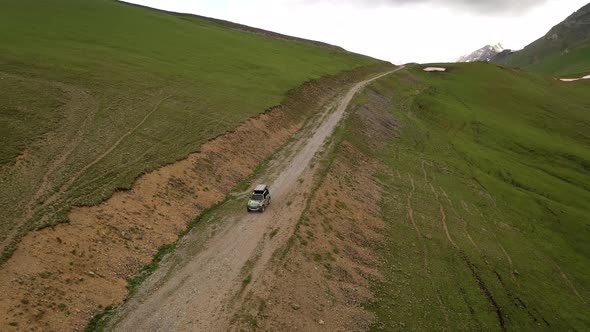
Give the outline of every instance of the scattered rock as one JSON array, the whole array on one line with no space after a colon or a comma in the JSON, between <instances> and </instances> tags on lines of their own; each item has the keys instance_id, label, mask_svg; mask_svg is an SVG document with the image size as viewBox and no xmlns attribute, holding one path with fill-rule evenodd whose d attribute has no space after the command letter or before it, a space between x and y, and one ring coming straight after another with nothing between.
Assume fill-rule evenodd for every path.
<instances>
[{"instance_id":1,"label":"scattered rock","mask_svg":"<svg viewBox=\"0 0 590 332\"><path fill-rule=\"evenodd\" d=\"M299 310L301 306L300 305L295 303L291 303L291 305L292 309L297 310Z\"/></svg>"},{"instance_id":2,"label":"scattered rock","mask_svg":"<svg viewBox=\"0 0 590 332\"><path fill-rule=\"evenodd\" d=\"M86 272L89 273L87 274L93 277L96 276L95 272L91 271Z\"/></svg>"},{"instance_id":3,"label":"scattered rock","mask_svg":"<svg viewBox=\"0 0 590 332\"><path fill-rule=\"evenodd\" d=\"M324 325L326 323L321 319L317 322L321 325Z\"/></svg>"},{"instance_id":4,"label":"scattered rock","mask_svg":"<svg viewBox=\"0 0 590 332\"><path fill-rule=\"evenodd\" d=\"M132 240L132 238L130 234L128 232L122 231L121 233L121 237L127 240Z\"/></svg>"},{"instance_id":5,"label":"scattered rock","mask_svg":"<svg viewBox=\"0 0 590 332\"><path fill-rule=\"evenodd\" d=\"M430 240L431 239L434 237L430 234L426 234L425 237Z\"/></svg>"}]
</instances>

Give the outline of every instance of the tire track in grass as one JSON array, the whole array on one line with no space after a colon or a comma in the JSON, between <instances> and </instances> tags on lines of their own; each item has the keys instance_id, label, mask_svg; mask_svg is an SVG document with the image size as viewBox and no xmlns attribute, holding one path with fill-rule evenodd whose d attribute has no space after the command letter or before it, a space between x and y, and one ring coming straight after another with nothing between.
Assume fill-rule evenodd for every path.
<instances>
[{"instance_id":1,"label":"tire track in grass","mask_svg":"<svg viewBox=\"0 0 590 332\"><path fill-rule=\"evenodd\" d=\"M92 103L90 110L84 119L82 123L71 139L68 139L68 142L60 154L54 159L52 161L44 174L42 179L37 189L27 204L26 207L25 219L27 220L31 218L34 211L33 207L42 197L47 191L50 184L49 178L57 170L63 167L64 164L67 159L80 144L88 128L98 109L98 105L93 98L83 91L73 91L76 89L65 86L62 89L68 93L71 97L72 100L78 98L83 102L79 104L85 104Z\"/></svg>"},{"instance_id":2,"label":"tire track in grass","mask_svg":"<svg viewBox=\"0 0 590 332\"><path fill-rule=\"evenodd\" d=\"M507 286L500 274L482 253L482 258L488 267L494 274L504 290L506 295L513 303L516 307L526 312L527 315L535 322L539 322L539 320L529 309L525 302L514 292ZM492 235L496 243L501 250L509 265L510 269L510 276L512 280L517 287L521 287L515 276L513 262L511 257L498 239L496 234L492 231ZM488 223L485 217L478 207L474 205L475 210L480 213L479 214L484 223ZM467 205L462 199L461 201L464 209L469 212ZM540 317L547 326L550 326L541 315ZM498 226L496 221L494 218L494 226Z\"/></svg>"},{"instance_id":3,"label":"tire track in grass","mask_svg":"<svg viewBox=\"0 0 590 332\"><path fill-rule=\"evenodd\" d=\"M508 297L518 309L525 311L528 316L536 323L542 321L547 327L551 327L549 323L542 315L539 311L533 308L532 311L529 307L519 295L517 292L513 292L506 284L500 274L488 263L489 268L490 267L503 288ZM521 285L516 277L516 272L513 261L509 253L501 243L494 231L491 231L492 235L496 243L502 252L510 268L510 277L518 289ZM475 213L479 213L482 220L487 224L488 220L480 209L474 204ZM493 223L496 228L499 228L498 224L495 218L493 218Z\"/></svg>"},{"instance_id":4,"label":"tire track in grass","mask_svg":"<svg viewBox=\"0 0 590 332\"><path fill-rule=\"evenodd\" d=\"M461 203L465 211L470 215L472 214L467 204L464 200L460 200Z\"/></svg>"},{"instance_id":5,"label":"tire track in grass","mask_svg":"<svg viewBox=\"0 0 590 332\"><path fill-rule=\"evenodd\" d=\"M99 109L97 101L83 89L79 87L55 81L26 77L5 72L0 72L4 76L17 80L34 82L51 86L63 91L69 98L69 102L63 107L66 109L65 113L76 114L84 109L90 109L79 127L75 132L72 138L68 138L67 142L61 152L57 156L57 158L53 159L47 168L37 188L25 206L25 215L23 219L30 219L36 210L33 207L47 190L49 183L49 178L57 169L61 168L68 157L79 145L87 128ZM74 109L70 113L68 109ZM89 108L84 106L90 105Z\"/></svg>"},{"instance_id":6,"label":"tire track in grass","mask_svg":"<svg viewBox=\"0 0 590 332\"><path fill-rule=\"evenodd\" d=\"M467 227L467 223L455 208L453 202L452 202L444 189L445 188L440 187L441 192L442 192L446 199L449 205L456 216L461 222L463 227L463 231L468 239L471 243L478 251L481 255L481 249L473 239L470 234Z\"/></svg>"},{"instance_id":7,"label":"tire track in grass","mask_svg":"<svg viewBox=\"0 0 590 332\"><path fill-rule=\"evenodd\" d=\"M520 287L518 280L515 275L516 271L514 267L513 261L511 257L499 240L493 231L492 234L496 242L503 253L510 267L510 275L515 284ZM572 282L562 270L558 264L554 262L554 264L564 282L571 291L586 305L586 302L577 290ZM518 297L514 299L523 307L527 310L530 317L537 321L537 318L528 310L528 306ZM550 326L546 319L541 316L542 321L548 326ZM481 217L485 222L486 219L482 212L478 211ZM493 222L496 227L498 227L497 221L493 218ZM496 271L494 271L500 280L500 278ZM506 288L504 284L502 283L503 287Z\"/></svg>"},{"instance_id":8,"label":"tire track in grass","mask_svg":"<svg viewBox=\"0 0 590 332\"><path fill-rule=\"evenodd\" d=\"M23 81L29 81L48 85L59 89L69 97L68 103L64 105L64 113L68 116L74 115L81 112L85 109L89 110L82 123L72 138L65 138L67 142L61 152L49 164L42 177L35 191L24 206L23 213L17 220L16 226L11 229L7 234L3 234L2 240L0 240L0 252L3 256L8 255L12 246L16 245L18 234L25 232L34 214L40 208L34 209L39 201L48 190L50 185L50 176L54 174L58 169L63 168L65 162L74 150L78 147L82 140L83 136L99 108L96 100L83 89L79 87L54 81L25 77L0 71L0 75Z\"/></svg>"},{"instance_id":9,"label":"tire track in grass","mask_svg":"<svg viewBox=\"0 0 590 332\"><path fill-rule=\"evenodd\" d=\"M442 223L448 238L451 243L455 248L459 252L460 256L471 272L475 282L486 298L488 302L493 308L496 314L500 327L502 331L506 331L504 316L501 309L499 305L496 301L493 295L479 273L476 266L473 264L465 252L454 242L450 236L446 222L446 218L444 213L444 209L441 203L439 202L441 214L442 214ZM436 196L438 201L438 196L434 190L432 186L431 187Z\"/></svg>"},{"instance_id":10,"label":"tire track in grass","mask_svg":"<svg viewBox=\"0 0 590 332\"><path fill-rule=\"evenodd\" d=\"M428 257L428 252L427 248L420 231L414 219L413 214L413 209L411 203L412 198L415 191L415 184L413 179L410 173L408 173L412 188L407 198L408 217L417 235L419 241L422 247L423 254L424 260L424 265L433 290L435 294L441 310L443 313L448 327L450 322L447 309L443 302L438 290L435 285L434 280L432 277Z\"/></svg>"},{"instance_id":11,"label":"tire track in grass","mask_svg":"<svg viewBox=\"0 0 590 332\"><path fill-rule=\"evenodd\" d=\"M425 164L433 168L435 168L434 167L433 163L425 160L422 160L421 166L425 180L428 181L428 175L427 177L428 172L426 170L424 166ZM434 180L436 179L435 172L433 171L432 170L431 175L432 179Z\"/></svg>"},{"instance_id":12,"label":"tire track in grass","mask_svg":"<svg viewBox=\"0 0 590 332\"><path fill-rule=\"evenodd\" d=\"M36 213L39 213L42 209L47 207L54 203L64 199L63 195L67 190L72 189L71 187L75 182L78 179L90 168L95 165L116 149L118 145L122 143L124 139L135 132L138 128L142 126L153 113L157 111L162 102L171 97L170 95L159 100L151 111L134 127L123 135L106 151L89 164L88 164L78 172L56 192L52 195L41 205L36 209L32 210L31 213L27 219L29 220L34 217ZM104 179L112 175L112 170L89 180L74 187L73 190L83 187ZM78 198L93 195L98 189L93 190L95 191L78 196ZM42 221L46 220L49 215L36 216ZM155 146L152 146L142 153L142 156L147 154Z\"/></svg>"},{"instance_id":13,"label":"tire track in grass","mask_svg":"<svg viewBox=\"0 0 590 332\"><path fill-rule=\"evenodd\" d=\"M461 257L471 272L474 280L486 298L488 302L493 308L496 314L498 322L502 331L506 331L505 320L501 308L495 299L492 293L478 271L477 268L471 261L465 252L456 244L449 238L449 239L458 251ZM459 218L463 223L464 232L470 241L482 256L481 250L473 240L467 230L466 223L458 213L454 207L452 202L447 194L441 186L441 190L454 212L459 216ZM448 230L443 214L443 225L448 236L450 236ZM485 263L491 268L489 262L483 257ZM442 205L439 201L441 208L441 212L444 212ZM435 192L433 187L432 190Z\"/></svg>"},{"instance_id":14,"label":"tire track in grass","mask_svg":"<svg viewBox=\"0 0 590 332\"><path fill-rule=\"evenodd\" d=\"M505 320L501 309L499 305L496 301L492 293L478 271L477 268L471 261L467 255L457 244L452 238L448 229L445 211L438 194L430 182L426 184L430 186L431 190L434 195L439 206L439 210L441 214L441 224L448 240L457 251L464 262L470 271L475 282L482 293L495 312L498 322L502 331L506 331ZM442 187L441 188L443 194L450 203L450 199Z\"/></svg>"},{"instance_id":15,"label":"tire track in grass","mask_svg":"<svg viewBox=\"0 0 590 332\"><path fill-rule=\"evenodd\" d=\"M116 184L117 178L112 176L115 173L121 173L128 169L130 165L141 162L140 161L147 155L155 150L157 146L152 145L144 151L134 159L127 162L123 164L118 164L121 166L113 169L87 181L70 188L71 192L75 192L81 188L86 187L92 187L93 184L103 181L102 187L93 187L94 189L83 194L76 194L76 198L78 201L83 200L89 198L93 196L104 187L119 188ZM164 159L151 159L157 164L161 164ZM72 198L64 200L69 204L73 204L73 200Z\"/></svg>"},{"instance_id":16,"label":"tire track in grass","mask_svg":"<svg viewBox=\"0 0 590 332\"><path fill-rule=\"evenodd\" d=\"M54 202L62 196L71 186L77 180L89 169L101 161L119 146L127 137L131 135L145 123L151 115L157 111L162 102L171 97L165 97L160 99L149 113L145 115L143 119L135 126L123 135L112 145L104 152L100 155L94 160L86 165L73 176L55 193L48 198L45 202L39 209L45 207L50 204Z\"/></svg>"},{"instance_id":17,"label":"tire track in grass","mask_svg":"<svg viewBox=\"0 0 590 332\"><path fill-rule=\"evenodd\" d=\"M506 331L504 316L500 307L496 300L479 273L475 265L471 262L466 254L462 251L459 251L460 255L463 260L468 267L471 272L474 279L480 289L484 294L489 303L491 304L496 314L500 327L502 331Z\"/></svg>"},{"instance_id":18,"label":"tire track in grass","mask_svg":"<svg viewBox=\"0 0 590 332\"><path fill-rule=\"evenodd\" d=\"M503 253L509 265L510 269L510 275L512 280L518 285L519 285L518 281L515 276L515 271L513 261L511 257L499 240L496 234L492 231L492 235L494 238L496 243ZM481 211L478 209L480 216L484 222L485 223L487 223L487 220ZM498 227L497 223L495 219L493 219L493 222L496 227Z\"/></svg>"},{"instance_id":19,"label":"tire track in grass","mask_svg":"<svg viewBox=\"0 0 590 332\"><path fill-rule=\"evenodd\" d=\"M439 205L439 211L441 215L441 223L445 232L447 238L450 243L458 250L460 250L458 246L454 241L451 236L446 223L446 214L443 206L439 199L439 195L438 194L429 180L424 166L426 162L423 159L421 162L421 166L425 182L425 186L428 188L429 187ZM448 197L444 191L441 186L441 189L448 201Z\"/></svg>"},{"instance_id":20,"label":"tire track in grass","mask_svg":"<svg viewBox=\"0 0 590 332\"><path fill-rule=\"evenodd\" d=\"M428 179L428 174L425 168L425 164L430 164L423 159L421 161L421 168L423 175L425 183L425 188L427 191L430 184L429 177ZM433 178L434 180L434 175Z\"/></svg>"},{"instance_id":21,"label":"tire track in grass","mask_svg":"<svg viewBox=\"0 0 590 332\"><path fill-rule=\"evenodd\" d=\"M439 199L439 195L438 194L432 185L432 184L428 183L429 186L436 199L436 200L439 205L439 211L441 214L441 224L445 232L446 236L448 240L452 245L455 249L460 250L459 246L455 243L451 236L447 226L446 219L446 214L443 206Z\"/></svg>"},{"instance_id":22,"label":"tire track in grass","mask_svg":"<svg viewBox=\"0 0 590 332\"><path fill-rule=\"evenodd\" d=\"M499 244L499 242L495 234L494 233L494 237L498 243L499 246L504 255L508 262L511 270L511 272L510 274L513 281L517 282L517 281L514 275L514 269L513 262L510 256L506 250L500 242Z\"/></svg>"},{"instance_id":23,"label":"tire track in grass","mask_svg":"<svg viewBox=\"0 0 590 332\"><path fill-rule=\"evenodd\" d=\"M563 271L558 264L554 262L554 263L560 274L560 275L566 284L577 297L585 304L587 303L577 290L574 285L571 281Z\"/></svg>"},{"instance_id":24,"label":"tire track in grass","mask_svg":"<svg viewBox=\"0 0 590 332\"><path fill-rule=\"evenodd\" d=\"M143 157L154 150L157 146L153 143L149 148L145 149L143 153L139 155L132 161L128 161L124 164L120 163L117 168L114 168L104 173L100 174L93 178L86 180L85 182L79 183L75 187L70 188L71 192L75 192L81 188L88 187L92 187L91 185L97 182L104 181L108 178L112 176L113 173L118 173L122 172L127 169L128 169L129 165L136 163L142 160ZM81 198L90 197L96 194L102 187L94 187L95 189L84 194L78 195L75 197L79 200ZM183 131L177 134L169 137L169 138L160 140L159 144L162 144L166 141L170 141L174 142L177 138L183 136ZM155 164L161 164L166 163L168 157L164 155L164 157L156 159L151 158ZM217 120L210 120L203 126L209 128L210 128L212 123L217 123ZM179 146L176 147L180 148Z\"/></svg>"}]
</instances>

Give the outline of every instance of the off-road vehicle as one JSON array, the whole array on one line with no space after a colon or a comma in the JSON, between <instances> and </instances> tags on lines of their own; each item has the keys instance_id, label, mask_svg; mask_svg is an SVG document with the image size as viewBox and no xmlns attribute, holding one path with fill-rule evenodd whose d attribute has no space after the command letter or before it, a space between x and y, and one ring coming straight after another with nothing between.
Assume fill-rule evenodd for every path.
<instances>
[{"instance_id":1,"label":"off-road vehicle","mask_svg":"<svg viewBox=\"0 0 590 332\"><path fill-rule=\"evenodd\" d=\"M256 211L264 212L266 208L270 203L271 198L270 193L268 186L263 184L258 184L255 188L247 204L247 212Z\"/></svg>"}]
</instances>

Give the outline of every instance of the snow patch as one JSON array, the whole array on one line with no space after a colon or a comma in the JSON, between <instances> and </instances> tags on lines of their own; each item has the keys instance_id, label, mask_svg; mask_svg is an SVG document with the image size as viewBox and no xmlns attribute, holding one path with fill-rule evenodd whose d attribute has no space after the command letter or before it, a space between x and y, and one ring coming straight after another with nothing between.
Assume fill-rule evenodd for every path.
<instances>
[{"instance_id":1,"label":"snow patch","mask_svg":"<svg viewBox=\"0 0 590 332\"><path fill-rule=\"evenodd\" d=\"M446 70L446 68L440 67L427 67L423 69L423 70L427 72L445 72Z\"/></svg>"},{"instance_id":2,"label":"snow patch","mask_svg":"<svg viewBox=\"0 0 590 332\"><path fill-rule=\"evenodd\" d=\"M564 78L560 79L560 81L567 82L571 82L581 80L585 80L590 79L590 75L586 75L586 76L579 78Z\"/></svg>"}]
</instances>

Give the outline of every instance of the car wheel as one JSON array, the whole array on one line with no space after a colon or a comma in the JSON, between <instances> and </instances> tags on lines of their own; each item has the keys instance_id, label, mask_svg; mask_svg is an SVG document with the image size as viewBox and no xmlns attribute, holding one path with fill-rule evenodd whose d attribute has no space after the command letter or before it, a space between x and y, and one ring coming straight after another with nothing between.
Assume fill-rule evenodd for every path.
<instances>
[{"instance_id":1,"label":"car wheel","mask_svg":"<svg viewBox=\"0 0 590 332\"><path fill-rule=\"evenodd\" d=\"M265 211L265 207L264 204L261 208L261 212L264 212Z\"/></svg>"}]
</instances>

